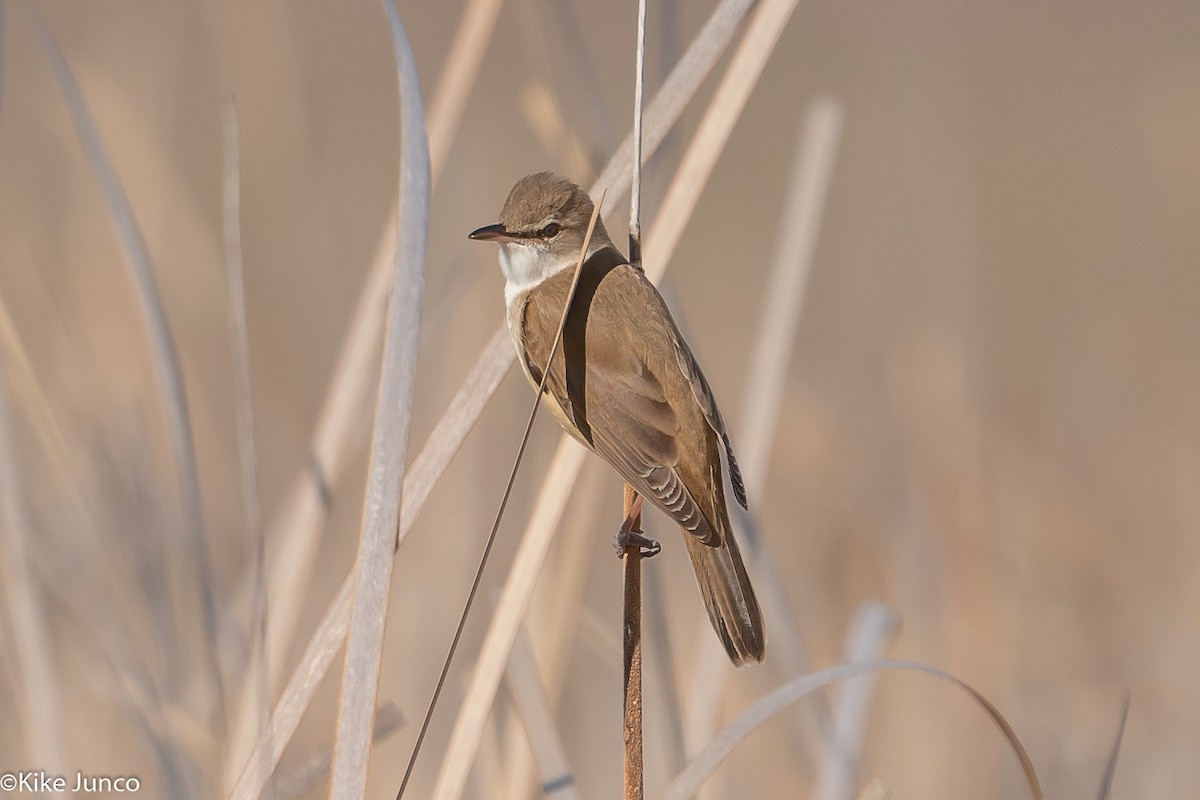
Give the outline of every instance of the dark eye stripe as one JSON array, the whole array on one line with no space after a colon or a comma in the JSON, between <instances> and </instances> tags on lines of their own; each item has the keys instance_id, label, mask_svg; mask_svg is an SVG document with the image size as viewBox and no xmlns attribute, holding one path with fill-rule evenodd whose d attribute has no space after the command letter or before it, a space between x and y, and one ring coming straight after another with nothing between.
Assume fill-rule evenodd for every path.
<instances>
[{"instance_id":1,"label":"dark eye stripe","mask_svg":"<svg viewBox=\"0 0 1200 800\"><path fill-rule=\"evenodd\" d=\"M556 222L551 222L541 229L533 231L523 232L512 231L507 233L510 237L529 239L548 238L552 238L561 232L561 225Z\"/></svg>"}]
</instances>

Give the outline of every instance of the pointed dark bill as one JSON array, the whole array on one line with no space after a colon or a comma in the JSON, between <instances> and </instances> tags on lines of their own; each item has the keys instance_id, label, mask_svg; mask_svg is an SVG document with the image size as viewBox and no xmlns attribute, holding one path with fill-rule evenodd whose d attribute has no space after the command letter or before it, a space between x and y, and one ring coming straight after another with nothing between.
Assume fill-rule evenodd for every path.
<instances>
[{"instance_id":1,"label":"pointed dark bill","mask_svg":"<svg viewBox=\"0 0 1200 800\"><path fill-rule=\"evenodd\" d=\"M468 236L469 239L483 241L504 241L511 240L513 237L507 233L504 225L500 223L490 225L481 227L471 232Z\"/></svg>"}]
</instances>

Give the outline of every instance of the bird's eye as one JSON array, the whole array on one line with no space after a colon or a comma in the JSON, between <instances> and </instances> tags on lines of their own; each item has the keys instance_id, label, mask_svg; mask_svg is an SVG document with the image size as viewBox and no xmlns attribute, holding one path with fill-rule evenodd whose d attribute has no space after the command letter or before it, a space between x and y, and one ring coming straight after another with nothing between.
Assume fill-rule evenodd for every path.
<instances>
[{"instance_id":1,"label":"bird's eye","mask_svg":"<svg viewBox=\"0 0 1200 800\"><path fill-rule=\"evenodd\" d=\"M557 235L561 230L561 225L556 222L551 222L538 232L542 238L551 238Z\"/></svg>"}]
</instances>

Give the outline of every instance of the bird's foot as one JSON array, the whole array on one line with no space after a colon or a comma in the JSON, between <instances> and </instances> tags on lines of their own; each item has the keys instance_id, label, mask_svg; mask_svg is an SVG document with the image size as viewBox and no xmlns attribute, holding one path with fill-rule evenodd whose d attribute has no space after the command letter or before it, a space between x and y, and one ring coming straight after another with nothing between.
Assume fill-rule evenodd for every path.
<instances>
[{"instance_id":1,"label":"bird's foot","mask_svg":"<svg viewBox=\"0 0 1200 800\"><path fill-rule=\"evenodd\" d=\"M614 548L618 557L623 557L630 549L638 548L642 557L649 558L658 554L661 550L661 544L655 540L635 531L629 530L623 525L618 531L614 540Z\"/></svg>"},{"instance_id":2,"label":"bird's foot","mask_svg":"<svg viewBox=\"0 0 1200 800\"><path fill-rule=\"evenodd\" d=\"M641 512L644 498L626 484L626 508L627 514L615 536L614 548L619 559L623 557L633 549L637 548L641 557L648 558L655 556L661 551L661 545L656 541L643 535L640 529Z\"/></svg>"}]
</instances>

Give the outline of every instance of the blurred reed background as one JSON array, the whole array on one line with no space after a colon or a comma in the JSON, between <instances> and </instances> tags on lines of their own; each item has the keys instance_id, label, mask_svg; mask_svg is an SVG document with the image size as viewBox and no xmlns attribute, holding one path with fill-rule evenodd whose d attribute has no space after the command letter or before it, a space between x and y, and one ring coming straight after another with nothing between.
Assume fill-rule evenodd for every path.
<instances>
[{"instance_id":1,"label":"blurred reed background","mask_svg":"<svg viewBox=\"0 0 1200 800\"><path fill-rule=\"evenodd\" d=\"M1126 691L1133 702L1111 797L1190 797L1200 783L1200 490L1200 12L1194 4L885 2L800 2L743 111L672 259L663 288L707 372L738 445L749 426L749 380L798 147L814 100L832 96L842 111L840 133L765 459L748 490L772 585L788 613L770 618L767 665L720 676L710 722L695 705L711 637L675 534L655 512L646 521L666 552L645 567L653 590L647 661L647 796L657 797L713 729L792 677L798 643L811 669L838 663L860 610L878 600L899 620L882 652L943 667L977 687L1003 711L1024 741L1049 797L1096 797ZM145 239L185 380L212 576L198 572L142 313L109 212L23 3L4 3L0 106L0 283L4 403L0 769L140 776L145 796L226 796L246 757L232 765L243 692L256 681L255 534L243 506L223 219L224 109L232 96L240 128L241 234L260 502L270 575L286 555L280 520L311 463L313 431L395 196L398 130L394 61L384 14L378 3L53 3L36 4L75 77ZM467 231L492 221L516 178L549 167L590 186L630 126L636 4L512 0L501 5L459 117L431 105L468 4L400 2L432 126L437 112L454 137L437 142L410 461L504 317L495 249L466 241ZM393 796L514 455L532 394L521 376L509 374L434 490L396 557L379 694L408 720L375 746L366 796ZM620 515L620 482L590 458L568 505L525 622L579 797L614 797L620 784L620 577L610 540ZM854 794L874 775L899 797L1025 797L1021 770L996 729L963 694L924 675L885 672L876 682ZM297 570L295 632L270 668L272 705L355 559L372 410L356 400L344 468L334 478L308 581ZM429 797L496 600L560 434L548 418L539 419L473 616L408 796ZM704 797L829 797L811 742L829 703L779 715L730 756ZM465 794L470 797L536 797L515 691L502 685ZM283 754L274 796L325 797L340 678L341 655ZM650 2L646 97L650 98L716 3ZM731 56L706 79L645 175L643 224L653 248L654 214ZM217 604L217 683L205 631L202 580ZM623 241L625 200L607 225Z\"/></svg>"}]
</instances>

